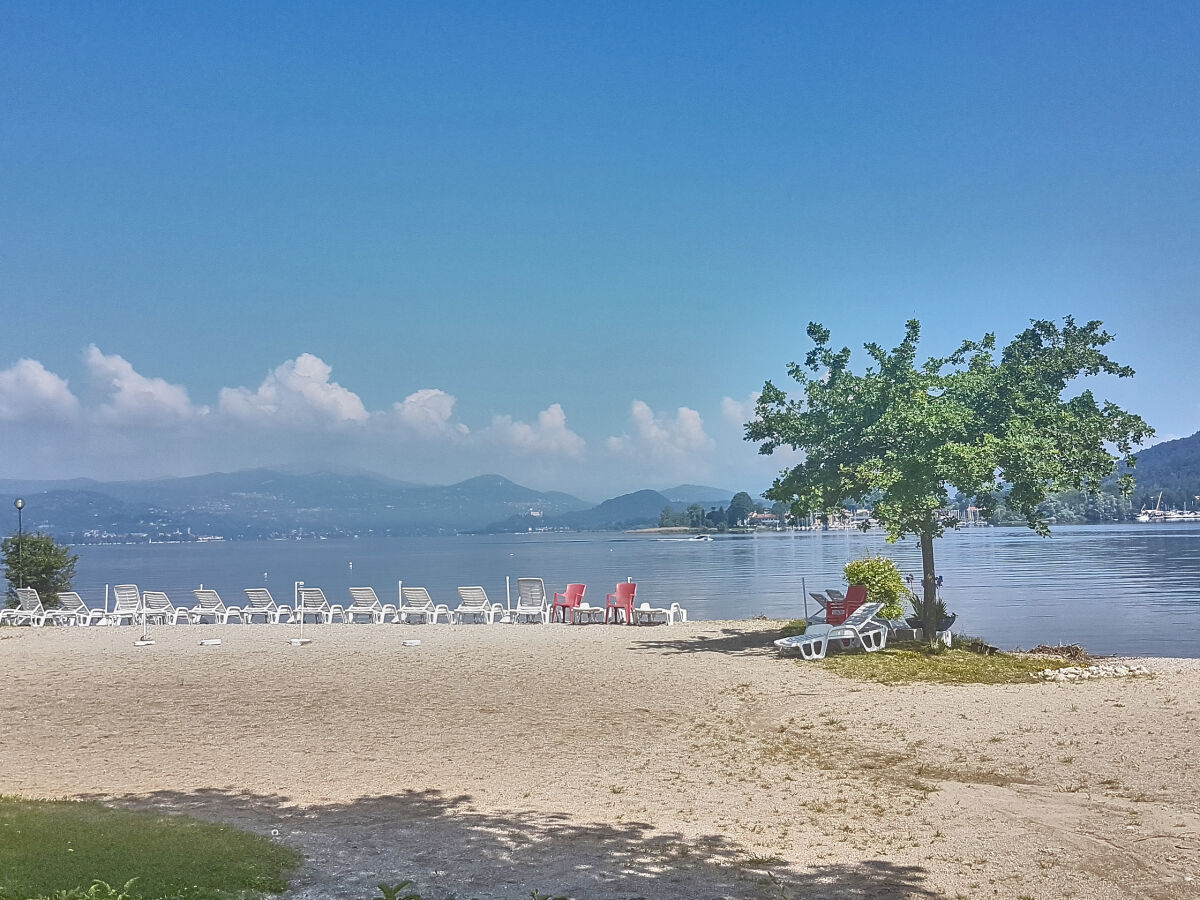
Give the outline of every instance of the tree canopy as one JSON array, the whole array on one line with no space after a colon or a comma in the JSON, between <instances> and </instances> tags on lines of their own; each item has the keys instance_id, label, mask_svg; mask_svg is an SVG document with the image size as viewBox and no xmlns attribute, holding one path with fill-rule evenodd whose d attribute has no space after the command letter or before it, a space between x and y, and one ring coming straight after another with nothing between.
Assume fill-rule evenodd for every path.
<instances>
[{"instance_id":1,"label":"tree canopy","mask_svg":"<svg viewBox=\"0 0 1200 900\"><path fill-rule=\"evenodd\" d=\"M860 375L850 371L850 349L833 350L829 330L810 322L807 332L814 345L802 364L790 363L787 372L801 387L797 399L767 381L745 433L766 455L785 445L804 452L804 462L783 472L764 496L789 503L796 515L833 512L847 502L868 501L891 541L914 534L921 538L926 600L935 596L932 540L957 521L948 492L954 487L988 514L1000 499L1038 533L1048 534L1048 525L1037 507L1049 494L1069 489L1097 493L1103 479L1136 462L1132 450L1154 432L1145 421L1110 402L1098 402L1090 388L1064 397L1069 382L1082 376L1132 377L1134 371L1111 360L1101 349L1114 339L1097 320L1081 326L1068 316L1061 323L1036 319L997 355L994 333L964 343L948 356L917 361L920 322L909 320L903 341L891 352L874 342L864 347L873 364ZM1126 492L1133 485L1126 471L1120 484Z\"/></svg>"},{"instance_id":2,"label":"tree canopy","mask_svg":"<svg viewBox=\"0 0 1200 900\"><path fill-rule=\"evenodd\" d=\"M33 587L45 606L57 605L59 592L70 590L79 557L71 553L71 548L57 543L51 535L39 532L8 536L0 544L0 553L3 557L4 573L8 583L6 599L10 606L16 604L16 587Z\"/></svg>"}]
</instances>

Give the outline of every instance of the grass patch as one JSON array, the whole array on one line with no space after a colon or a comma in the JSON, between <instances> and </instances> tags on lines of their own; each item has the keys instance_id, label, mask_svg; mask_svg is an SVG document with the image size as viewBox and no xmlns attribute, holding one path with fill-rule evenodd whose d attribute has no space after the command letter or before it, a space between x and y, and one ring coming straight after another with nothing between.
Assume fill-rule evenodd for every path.
<instances>
[{"instance_id":1,"label":"grass patch","mask_svg":"<svg viewBox=\"0 0 1200 900\"><path fill-rule=\"evenodd\" d=\"M959 684L997 684L1030 683L1032 674L1047 668L1056 668L1067 664L1065 660L1044 656L1033 658L1003 653L984 655L960 649L948 649L933 653L927 644L904 644L871 653L833 653L820 662L827 669L845 677L881 683L906 683L917 682Z\"/></svg>"},{"instance_id":2,"label":"grass patch","mask_svg":"<svg viewBox=\"0 0 1200 900\"><path fill-rule=\"evenodd\" d=\"M807 629L807 620L803 619L794 619L789 621L780 629L779 633L780 637L786 637L797 636L805 634Z\"/></svg>"},{"instance_id":3,"label":"grass patch","mask_svg":"<svg viewBox=\"0 0 1200 900\"><path fill-rule=\"evenodd\" d=\"M96 803L67 801L33 801L0 796L0 900L28 900L61 891L86 890L98 879L118 888L135 878L126 895L133 900L243 900L286 889L285 873L299 865L300 855L263 837L226 826L205 823L182 817L113 809Z\"/></svg>"}]
</instances>

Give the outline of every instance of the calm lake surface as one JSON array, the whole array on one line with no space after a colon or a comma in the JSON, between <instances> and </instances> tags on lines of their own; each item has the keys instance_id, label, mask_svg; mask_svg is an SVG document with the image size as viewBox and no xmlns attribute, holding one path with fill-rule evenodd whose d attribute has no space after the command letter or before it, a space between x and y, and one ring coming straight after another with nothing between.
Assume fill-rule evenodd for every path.
<instances>
[{"instance_id":1,"label":"calm lake surface","mask_svg":"<svg viewBox=\"0 0 1200 900\"><path fill-rule=\"evenodd\" d=\"M845 562L868 553L885 553L919 581L921 561L915 539L889 546L879 532L794 532L722 536L705 543L614 533L471 536L299 542L227 542L80 547L76 587L91 606L102 606L106 584L137 583L141 588L166 591L177 605L192 605L191 590L201 585L217 589L231 606L244 603L243 587L268 585L278 602L291 604L295 580L323 588L331 603L348 603L348 586L371 585L384 602L396 602L397 581L428 588L436 602L457 606L457 585L483 585L492 601L505 602L506 578L541 576L552 593L574 580L588 584L587 601L603 606L604 596L628 576L638 583L638 600L658 605L679 601L692 619L789 618L804 614L802 584L811 590L845 586L840 572ZM1200 657L1200 524L1058 527L1048 540L1018 528L973 528L953 532L936 543L938 570L944 577L943 597L958 616L955 631L981 635L1002 648L1075 641L1098 653Z\"/></svg>"}]
</instances>

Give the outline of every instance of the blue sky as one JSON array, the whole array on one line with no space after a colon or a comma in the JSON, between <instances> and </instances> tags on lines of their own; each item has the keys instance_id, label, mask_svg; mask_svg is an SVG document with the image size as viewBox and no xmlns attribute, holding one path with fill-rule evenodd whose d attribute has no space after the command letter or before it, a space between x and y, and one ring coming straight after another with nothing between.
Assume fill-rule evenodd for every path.
<instances>
[{"instance_id":1,"label":"blue sky","mask_svg":"<svg viewBox=\"0 0 1200 900\"><path fill-rule=\"evenodd\" d=\"M1193 3L504 4L64 4L6 3L0 36L0 477L144 477L286 463L366 468L414 481L445 482L486 472L594 498L689 480L758 492L786 459L761 459L740 434L750 395L808 349L803 328L813 318L830 327L838 344L897 343L910 316L922 320L929 355L993 330L1002 344L1034 317L1100 318L1117 336L1112 355L1139 370L1134 381L1101 385L1101 392L1144 416L1167 438L1200 430L1195 367L1188 363L1200 333L1200 7Z\"/></svg>"}]
</instances>

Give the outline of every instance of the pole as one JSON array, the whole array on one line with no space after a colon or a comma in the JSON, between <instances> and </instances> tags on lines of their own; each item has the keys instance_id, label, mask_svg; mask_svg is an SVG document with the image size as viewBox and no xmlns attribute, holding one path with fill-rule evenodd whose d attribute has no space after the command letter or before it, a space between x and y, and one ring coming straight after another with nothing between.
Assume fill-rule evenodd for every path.
<instances>
[{"instance_id":1,"label":"pole","mask_svg":"<svg viewBox=\"0 0 1200 900\"><path fill-rule=\"evenodd\" d=\"M299 615L299 632L301 641L303 638L304 615L299 602L299 588L304 585L304 581L296 581L294 584L294 608Z\"/></svg>"},{"instance_id":2,"label":"pole","mask_svg":"<svg viewBox=\"0 0 1200 900\"><path fill-rule=\"evenodd\" d=\"M806 582L804 577L802 575L802 589L804 606L805 619L807 623L808 613L808 607L807 602L808 594L806 588Z\"/></svg>"},{"instance_id":3,"label":"pole","mask_svg":"<svg viewBox=\"0 0 1200 900\"><path fill-rule=\"evenodd\" d=\"M22 513L25 502L22 498L18 498L14 501L14 505L18 513L18 540L17 545L18 567L20 574L20 587L24 587L23 552L23 526Z\"/></svg>"}]
</instances>

